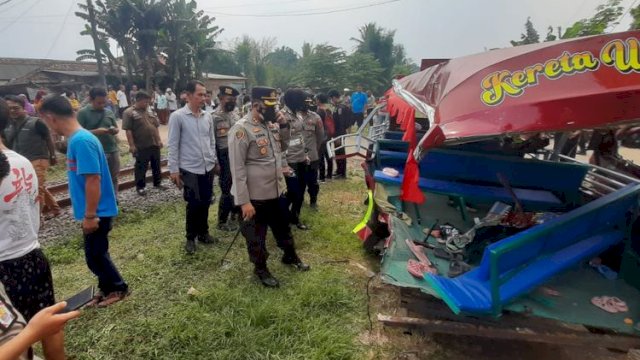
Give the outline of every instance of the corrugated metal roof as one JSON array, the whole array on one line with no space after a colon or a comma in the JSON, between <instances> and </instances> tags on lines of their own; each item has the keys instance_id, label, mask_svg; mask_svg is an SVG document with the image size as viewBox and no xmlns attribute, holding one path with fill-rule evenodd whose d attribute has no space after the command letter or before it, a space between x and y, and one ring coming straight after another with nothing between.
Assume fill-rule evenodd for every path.
<instances>
[{"instance_id":1,"label":"corrugated metal roof","mask_svg":"<svg viewBox=\"0 0 640 360\"><path fill-rule=\"evenodd\" d=\"M79 76L94 77L99 75L98 72L92 71L72 71L52 70L42 70L42 72L54 73L73 76Z\"/></svg>"},{"instance_id":2,"label":"corrugated metal roof","mask_svg":"<svg viewBox=\"0 0 640 360\"><path fill-rule=\"evenodd\" d=\"M204 73L203 76L205 79L222 80L245 80L248 78L242 77L229 75L210 73Z\"/></svg>"},{"instance_id":3,"label":"corrugated metal roof","mask_svg":"<svg viewBox=\"0 0 640 360\"><path fill-rule=\"evenodd\" d=\"M6 81L24 76L33 71L38 69L41 66L33 64L0 64L0 80L4 80Z\"/></svg>"}]
</instances>

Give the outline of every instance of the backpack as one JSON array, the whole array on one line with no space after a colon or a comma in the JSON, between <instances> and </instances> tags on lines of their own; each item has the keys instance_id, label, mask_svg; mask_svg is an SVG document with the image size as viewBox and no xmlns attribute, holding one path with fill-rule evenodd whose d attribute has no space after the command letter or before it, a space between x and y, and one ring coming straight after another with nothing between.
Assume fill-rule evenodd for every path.
<instances>
[{"instance_id":1,"label":"backpack","mask_svg":"<svg viewBox=\"0 0 640 360\"><path fill-rule=\"evenodd\" d=\"M327 138L332 138L335 134L336 130L335 123L332 112L330 111L324 111L325 114L324 119L324 125Z\"/></svg>"}]
</instances>

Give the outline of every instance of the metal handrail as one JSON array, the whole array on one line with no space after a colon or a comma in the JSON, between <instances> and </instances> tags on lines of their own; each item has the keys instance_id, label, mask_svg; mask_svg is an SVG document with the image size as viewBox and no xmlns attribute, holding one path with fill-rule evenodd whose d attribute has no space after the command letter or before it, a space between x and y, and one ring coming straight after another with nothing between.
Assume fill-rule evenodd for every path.
<instances>
[{"instance_id":1,"label":"metal handrail","mask_svg":"<svg viewBox=\"0 0 640 360\"><path fill-rule=\"evenodd\" d=\"M371 129L368 137L364 135L365 130L374 117L386 106L386 102L376 106L368 115L364 120L362 124L355 133L342 135L329 140L326 145L329 158L335 158L337 150L345 149L345 157L350 157L358 154L363 157L367 158L369 160L375 158L375 153L374 148L379 136L384 136L384 133L389 125L389 116L387 115L381 125L381 128L384 127L384 131L376 128L374 135L377 136L371 136ZM347 140L352 138L355 138L354 144L347 144ZM355 147L355 151L347 153L347 149L350 149ZM340 142L340 145L336 146L336 142ZM365 154L362 154L362 150L364 150ZM379 125L372 125L377 127Z\"/></svg>"}]
</instances>

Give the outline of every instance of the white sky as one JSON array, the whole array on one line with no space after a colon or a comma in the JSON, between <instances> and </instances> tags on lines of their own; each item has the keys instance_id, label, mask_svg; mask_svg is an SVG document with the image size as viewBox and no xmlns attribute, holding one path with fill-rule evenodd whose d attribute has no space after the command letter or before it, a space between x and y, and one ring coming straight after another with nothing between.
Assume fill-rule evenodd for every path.
<instances>
[{"instance_id":1,"label":"white sky","mask_svg":"<svg viewBox=\"0 0 640 360\"><path fill-rule=\"evenodd\" d=\"M596 6L607 0L403 0L351 11L309 16L265 17L231 16L230 14L244 15L253 14L278 14L296 12L312 12L359 7L384 2L389 0L198 0L199 9L211 11L217 20L217 24L225 29L219 40L225 44L244 34L255 38L276 37L278 45L286 45L299 52L304 41L315 43L327 42L351 51L355 45L349 38L358 36L358 27L372 21L389 29L396 29L396 42L404 44L409 57L418 63L423 58L453 57L479 52L489 48L510 46L509 41L519 39L527 17L531 16L533 22L543 38L549 25L567 27L577 20L592 15ZM85 24L73 14L78 0L11 0L0 7L0 57L75 59L77 49L92 48L91 38L78 35ZM615 31L625 31L631 22L628 13ZM635 0L622 0L626 10Z\"/></svg>"}]
</instances>

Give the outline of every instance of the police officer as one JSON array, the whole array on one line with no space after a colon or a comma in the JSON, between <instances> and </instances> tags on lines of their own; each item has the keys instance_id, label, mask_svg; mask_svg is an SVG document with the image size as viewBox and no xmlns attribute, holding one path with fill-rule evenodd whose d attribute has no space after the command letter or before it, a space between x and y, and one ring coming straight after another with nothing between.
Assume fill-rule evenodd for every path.
<instances>
[{"instance_id":1,"label":"police officer","mask_svg":"<svg viewBox=\"0 0 640 360\"><path fill-rule=\"evenodd\" d=\"M284 174L291 171L283 162L282 151L286 149L289 139L289 125L281 115L274 110L277 101L275 89L267 87L254 87L251 92L252 102L251 111L231 128L229 139L229 155L233 185L231 191L236 205L241 207L243 221L241 231L246 240L250 260L255 266L254 273L266 287L279 287L279 281L272 276L266 265L268 254L266 247L266 239L267 227L270 227L278 245L284 252L281 262L292 266L301 271L309 270L309 266L301 261L295 250L293 237L287 219L287 213L283 196L285 188Z\"/></svg>"},{"instance_id":2,"label":"police officer","mask_svg":"<svg viewBox=\"0 0 640 360\"><path fill-rule=\"evenodd\" d=\"M289 146L286 153L286 160L296 176L286 178L288 192L287 197L290 207L290 222L303 231L309 228L300 221L300 213L304 197L304 193L308 185L312 209L316 207L319 188L317 177L319 162L318 147L324 137L324 131L321 119L317 114L309 111L308 99L312 101L310 95L299 89L289 89L284 96L285 106L281 112L287 121L291 130Z\"/></svg>"},{"instance_id":3,"label":"police officer","mask_svg":"<svg viewBox=\"0 0 640 360\"><path fill-rule=\"evenodd\" d=\"M228 86L220 86L218 97L220 104L212 113L215 130L217 158L220 165L220 171L219 182L221 190L221 195L218 212L218 222L217 229L224 231L234 231L233 226L227 223L230 212L235 215L239 214L239 209L234 206L231 191L232 181L229 161L228 136L231 127L240 119L235 111L236 105L236 97L240 94L235 88Z\"/></svg>"}]
</instances>

